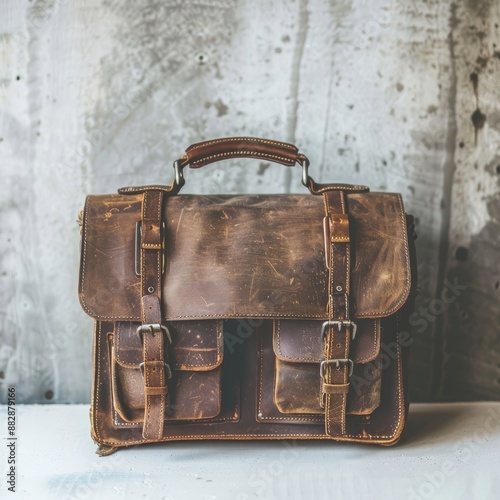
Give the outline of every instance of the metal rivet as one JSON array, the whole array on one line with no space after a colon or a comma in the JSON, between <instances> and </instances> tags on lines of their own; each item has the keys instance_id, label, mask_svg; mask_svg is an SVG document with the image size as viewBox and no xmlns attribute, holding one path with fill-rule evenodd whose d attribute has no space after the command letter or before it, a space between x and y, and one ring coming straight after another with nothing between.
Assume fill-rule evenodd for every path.
<instances>
[{"instance_id":1,"label":"metal rivet","mask_svg":"<svg viewBox=\"0 0 500 500\"><path fill-rule=\"evenodd\" d=\"M155 291L154 287L150 286L148 289L149 294L150 293L153 293Z\"/></svg>"},{"instance_id":2,"label":"metal rivet","mask_svg":"<svg viewBox=\"0 0 500 500\"><path fill-rule=\"evenodd\" d=\"M342 290L342 286L338 285L337 287L336 285L336 290L339 292L343 291Z\"/></svg>"}]
</instances>

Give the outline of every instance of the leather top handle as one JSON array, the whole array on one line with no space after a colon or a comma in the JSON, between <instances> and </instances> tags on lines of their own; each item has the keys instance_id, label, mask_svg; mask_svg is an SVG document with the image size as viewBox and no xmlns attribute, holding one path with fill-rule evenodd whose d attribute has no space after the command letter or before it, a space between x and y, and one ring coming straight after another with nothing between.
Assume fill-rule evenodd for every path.
<instances>
[{"instance_id":1,"label":"leather top handle","mask_svg":"<svg viewBox=\"0 0 500 500\"><path fill-rule=\"evenodd\" d=\"M309 188L309 178L308 174L309 160L303 154L299 154L297 147L288 143L260 138L240 137L229 137L216 139L193 144L186 149L184 156L174 162L175 173L174 188L178 191L185 183L183 169L188 165L192 168L198 168L219 161L232 158L246 158L261 159L293 167L298 162L303 168L302 183Z\"/></svg>"},{"instance_id":2,"label":"leather top handle","mask_svg":"<svg viewBox=\"0 0 500 500\"><path fill-rule=\"evenodd\" d=\"M185 156L180 159L182 168L188 165L192 168L198 168L221 160L233 158L251 158L262 159L289 166L294 166L296 162L302 164L305 157L298 153L298 148L294 145L282 142L259 138L241 137L230 137L217 139L196 143L187 148Z\"/></svg>"},{"instance_id":3,"label":"leather top handle","mask_svg":"<svg viewBox=\"0 0 500 500\"><path fill-rule=\"evenodd\" d=\"M336 190L355 192L366 192L370 190L365 186L341 184L318 184L308 175L309 162L308 158L299 152L297 147L288 143L261 138L241 137L230 137L210 140L193 144L186 149L185 155L174 162L175 176L174 180L169 187L156 185L124 187L117 191L121 194L134 194L154 190L159 190L172 195L178 193L185 183L183 170L187 165L191 168L199 168L215 162L233 158L249 158L265 160L291 167L297 163L302 166L302 184L313 194L318 195L327 191Z\"/></svg>"}]
</instances>

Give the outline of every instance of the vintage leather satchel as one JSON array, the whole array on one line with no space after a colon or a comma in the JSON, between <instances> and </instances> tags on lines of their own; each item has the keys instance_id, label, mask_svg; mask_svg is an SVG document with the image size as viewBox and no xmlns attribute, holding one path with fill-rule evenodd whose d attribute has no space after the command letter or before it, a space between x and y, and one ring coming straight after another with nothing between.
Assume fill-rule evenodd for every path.
<instances>
[{"instance_id":1,"label":"vintage leather satchel","mask_svg":"<svg viewBox=\"0 0 500 500\"><path fill-rule=\"evenodd\" d=\"M366 186L315 183L308 173L309 160L293 145L270 140L237 137L192 144L175 164L175 179L170 186L126 187L111 195L88 195L81 218L82 232L79 295L83 309L95 320L91 409L92 438L99 444L98 454L105 455L128 445L174 440L323 439L392 445L400 438L408 409L406 370L411 339L408 324L416 288L413 218L405 213L400 194L371 192ZM291 166L298 162L303 168L302 181L311 194L245 195L178 195L184 181L183 167L198 168L217 161L240 156Z\"/></svg>"}]
</instances>

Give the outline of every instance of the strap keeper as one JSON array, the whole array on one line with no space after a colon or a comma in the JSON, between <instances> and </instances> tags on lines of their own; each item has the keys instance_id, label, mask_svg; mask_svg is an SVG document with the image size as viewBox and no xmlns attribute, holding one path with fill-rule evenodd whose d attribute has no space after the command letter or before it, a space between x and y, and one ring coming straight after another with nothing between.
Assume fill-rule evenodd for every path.
<instances>
[{"instance_id":1,"label":"strap keeper","mask_svg":"<svg viewBox=\"0 0 500 500\"><path fill-rule=\"evenodd\" d=\"M349 390L350 383L342 384L328 384L324 382L323 381L322 388L322 393L325 394L346 394L350 391Z\"/></svg>"},{"instance_id":2,"label":"strap keeper","mask_svg":"<svg viewBox=\"0 0 500 500\"><path fill-rule=\"evenodd\" d=\"M161 249L163 245L164 239L164 223L162 223L157 219L151 220L143 219L140 227L141 235L141 248L146 249Z\"/></svg>"},{"instance_id":3,"label":"strap keeper","mask_svg":"<svg viewBox=\"0 0 500 500\"><path fill-rule=\"evenodd\" d=\"M154 386L146 386L144 387L144 391L145 395L153 396L158 395L163 395L168 393L168 386L164 385L166 386L158 386L160 387Z\"/></svg>"},{"instance_id":4,"label":"strap keeper","mask_svg":"<svg viewBox=\"0 0 500 500\"><path fill-rule=\"evenodd\" d=\"M349 223L349 219L347 214L338 213L336 214L331 214L324 218L324 226L325 242L334 243L350 243Z\"/></svg>"},{"instance_id":5,"label":"strap keeper","mask_svg":"<svg viewBox=\"0 0 500 500\"><path fill-rule=\"evenodd\" d=\"M330 214L330 242L333 243L339 242L341 243L345 243L350 241L349 227L349 220L347 214Z\"/></svg>"},{"instance_id":6,"label":"strap keeper","mask_svg":"<svg viewBox=\"0 0 500 500\"><path fill-rule=\"evenodd\" d=\"M330 212L329 216L324 217L323 223L325 254L325 263L328 270L330 270L330 266L331 250L332 244L339 243L350 243L349 219L347 214L341 213L331 214Z\"/></svg>"}]
</instances>

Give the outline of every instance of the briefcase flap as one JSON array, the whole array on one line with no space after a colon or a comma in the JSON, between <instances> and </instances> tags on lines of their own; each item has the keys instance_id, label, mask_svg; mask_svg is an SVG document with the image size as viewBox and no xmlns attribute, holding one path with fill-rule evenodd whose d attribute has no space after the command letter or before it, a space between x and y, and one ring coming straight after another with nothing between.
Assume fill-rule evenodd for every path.
<instances>
[{"instance_id":1,"label":"briefcase flap","mask_svg":"<svg viewBox=\"0 0 500 500\"><path fill-rule=\"evenodd\" d=\"M325 261L324 208L322 197L309 195L211 196L176 195L166 197L164 205L164 264L162 298L165 321L176 321L236 318L308 319L327 320L328 272ZM140 277L137 273L137 232L142 212L142 195L88 195L84 212L79 292L82 305L86 313L99 320L121 320L140 321ZM346 193L350 228L351 262L350 298L353 318L380 318L393 314L404 304L410 291L411 279L406 219L400 195L387 193Z\"/></svg>"}]
</instances>

